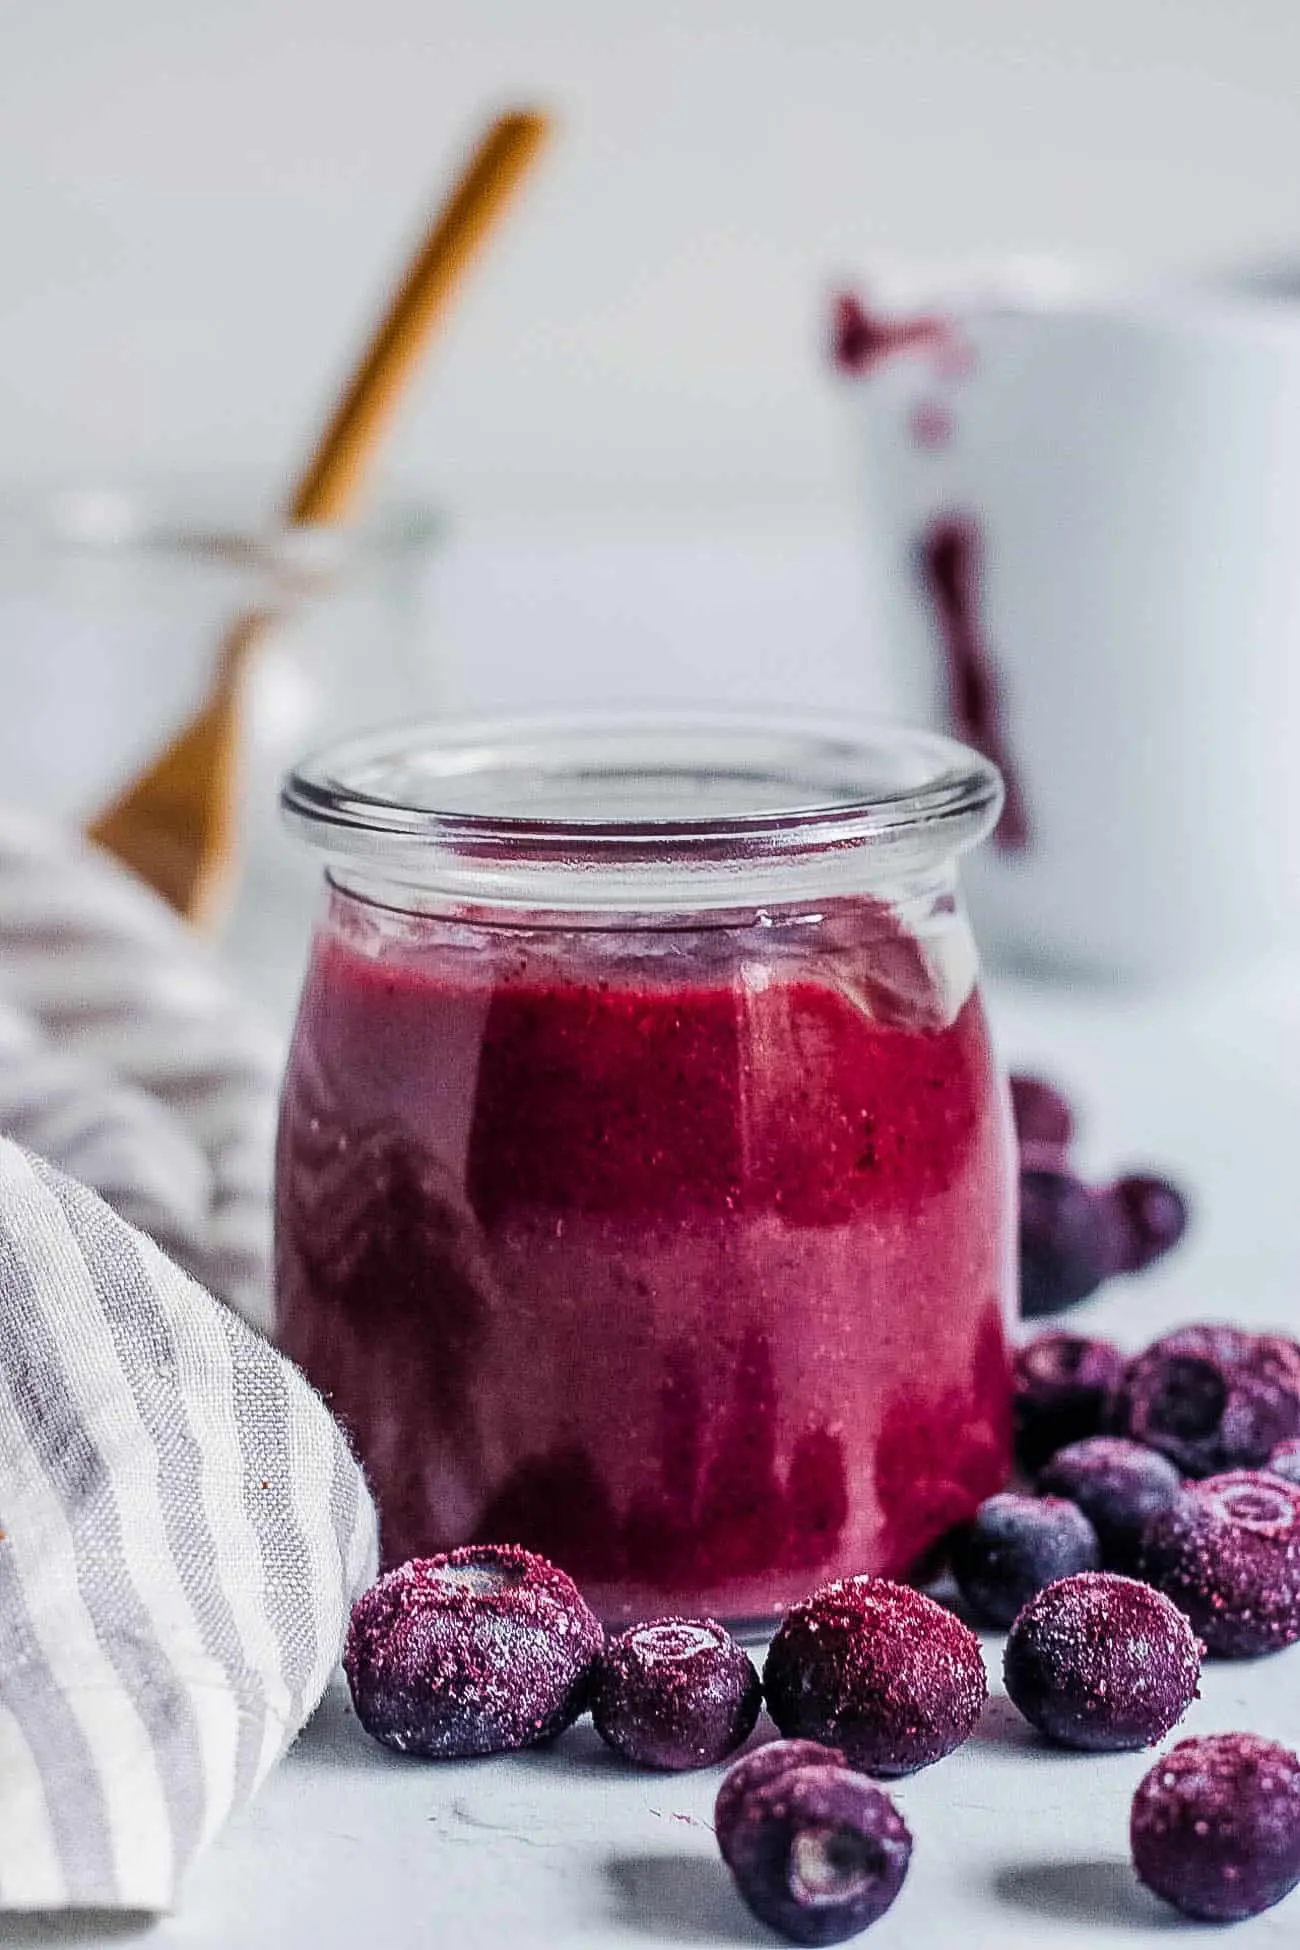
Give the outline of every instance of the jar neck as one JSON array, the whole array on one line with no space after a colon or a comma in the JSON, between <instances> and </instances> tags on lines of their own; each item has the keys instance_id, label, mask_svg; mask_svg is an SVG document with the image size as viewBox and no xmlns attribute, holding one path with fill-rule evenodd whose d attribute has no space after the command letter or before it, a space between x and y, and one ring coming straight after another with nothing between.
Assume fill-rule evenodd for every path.
<instances>
[{"instance_id":1,"label":"jar neck","mask_svg":"<svg viewBox=\"0 0 1300 1950\"><path fill-rule=\"evenodd\" d=\"M775 882L763 888L763 897L699 906L551 906L511 900L459 898L443 886L428 886L335 865L325 875L331 911L340 915L352 910L390 919L399 929L403 922L439 921L453 926L558 933L658 933L673 934L816 926L829 916L881 914L893 929L923 936L939 918L964 923L957 859L946 856L910 873L863 880L860 885L815 899Z\"/></svg>"},{"instance_id":2,"label":"jar neck","mask_svg":"<svg viewBox=\"0 0 1300 1950\"><path fill-rule=\"evenodd\" d=\"M516 976L525 970L544 983L617 983L623 979L737 985L738 992L787 979L823 981L853 994L888 995L896 986L904 999L897 1018L923 1028L942 1028L952 1021L975 990L978 968L975 946L959 897L954 862L871 891L813 905L802 902L667 914L524 911L513 907L455 904L431 895L414 904L406 886L330 879L321 940L335 939L366 959L453 970L471 963L480 981L495 968Z\"/></svg>"}]
</instances>

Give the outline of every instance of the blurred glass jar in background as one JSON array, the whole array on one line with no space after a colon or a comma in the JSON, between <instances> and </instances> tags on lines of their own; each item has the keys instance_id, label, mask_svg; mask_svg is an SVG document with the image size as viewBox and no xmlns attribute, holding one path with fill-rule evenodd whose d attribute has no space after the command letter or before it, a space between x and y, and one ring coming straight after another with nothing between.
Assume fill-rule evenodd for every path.
<instances>
[{"instance_id":1,"label":"blurred glass jar in background","mask_svg":"<svg viewBox=\"0 0 1300 1950\"><path fill-rule=\"evenodd\" d=\"M254 481L178 479L127 485L0 493L0 799L45 815L85 824L149 763L203 702L227 630L246 610L266 606L280 618L263 643L247 684L243 789L244 870L224 936L227 950L265 1001L282 1013L291 1008L315 900L315 882L279 825L275 805L280 775L304 750L350 731L436 709L440 702L429 639L430 566L440 526L430 510L414 500L385 502L348 530L286 529L272 512L272 496Z\"/></svg>"}]
</instances>

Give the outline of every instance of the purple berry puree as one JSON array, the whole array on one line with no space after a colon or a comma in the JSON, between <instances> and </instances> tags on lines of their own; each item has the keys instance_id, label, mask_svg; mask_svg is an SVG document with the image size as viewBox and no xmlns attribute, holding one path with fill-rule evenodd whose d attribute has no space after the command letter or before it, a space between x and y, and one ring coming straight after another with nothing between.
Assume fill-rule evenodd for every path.
<instances>
[{"instance_id":1,"label":"purple berry puree","mask_svg":"<svg viewBox=\"0 0 1300 1950\"><path fill-rule=\"evenodd\" d=\"M936 517L920 541L919 559L922 582L930 600L948 668L950 717L956 732L999 767L1005 783L1005 804L993 842L1004 852L1022 851L1029 845L1031 830L1025 796L1008 737L1001 682L983 623L983 543L979 523L969 515L953 514Z\"/></svg>"},{"instance_id":2,"label":"purple berry puree","mask_svg":"<svg viewBox=\"0 0 1300 1950\"><path fill-rule=\"evenodd\" d=\"M559 1563L609 1621L688 1611L736 1620L770 1616L821 1579L865 1570L900 1576L1005 1481L1009 1457L1009 1379L1003 1308L1008 1249L1006 1134L984 1017L976 995L946 1020L916 944L874 921L872 902L818 924L815 952L771 938L758 961L751 932L685 930L617 937L405 921L374 947L360 903L336 894L308 979L283 1108L279 1156L278 1295L280 1337L353 1432L379 1501L387 1563L473 1541L517 1541Z\"/></svg>"}]
</instances>

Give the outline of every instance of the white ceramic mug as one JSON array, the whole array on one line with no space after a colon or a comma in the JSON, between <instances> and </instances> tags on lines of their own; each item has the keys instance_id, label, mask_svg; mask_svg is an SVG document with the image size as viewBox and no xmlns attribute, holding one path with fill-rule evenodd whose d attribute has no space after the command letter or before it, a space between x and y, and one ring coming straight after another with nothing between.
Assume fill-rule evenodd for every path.
<instances>
[{"instance_id":1,"label":"white ceramic mug","mask_svg":"<svg viewBox=\"0 0 1300 1950\"><path fill-rule=\"evenodd\" d=\"M859 367L852 389L863 438L889 703L903 715L976 733L957 691L972 680L1001 694L993 740L1021 796L1023 834L972 864L970 902L993 958L1041 970L1190 978L1300 942L1300 275L1144 287L1007 279L1000 289L941 294L878 331L850 317L844 345Z\"/></svg>"}]
</instances>

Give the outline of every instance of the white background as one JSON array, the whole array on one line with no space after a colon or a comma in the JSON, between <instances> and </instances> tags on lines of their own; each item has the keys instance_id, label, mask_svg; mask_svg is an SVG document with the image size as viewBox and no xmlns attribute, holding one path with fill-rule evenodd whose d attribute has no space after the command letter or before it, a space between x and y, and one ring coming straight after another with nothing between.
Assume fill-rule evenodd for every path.
<instances>
[{"instance_id":1,"label":"white background","mask_svg":"<svg viewBox=\"0 0 1300 1950\"><path fill-rule=\"evenodd\" d=\"M0 485L254 471L271 497L292 477L377 307L487 113L532 98L555 110L562 134L436 348L384 470L446 509L450 524L426 635L427 689L443 708L710 696L855 710L890 707L864 582L854 427L824 355L829 293L878 264L1042 250L1161 263L1291 254L1300 240L1300 7L1287 0L708 0L0 0ZM212 630L142 651L105 708L105 651L78 645L64 618L13 621L0 569L0 793L78 816L103 802L198 701L210 667ZM291 729L286 759L315 737Z\"/></svg>"},{"instance_id":2,"label":"white background","mask_svg":"<svg viewBox=\"0 0 1300 1950\"><path fill-rule=\"evenodd\" d=\"M250 462L287 475L377 300L486 109L532 95L555 108L565 132L530 200L474 285L404 430L394 469L463 513L672 508L708 528L775 504L837 519L852 496L851 454L820 356L827 288L878 258L1048 247L1162 260L1289 248L1300 230L1300 12L1291 0L755 0L4 0L0 24L0 474L127 472Z\"/></svg>"}]
</instances>

